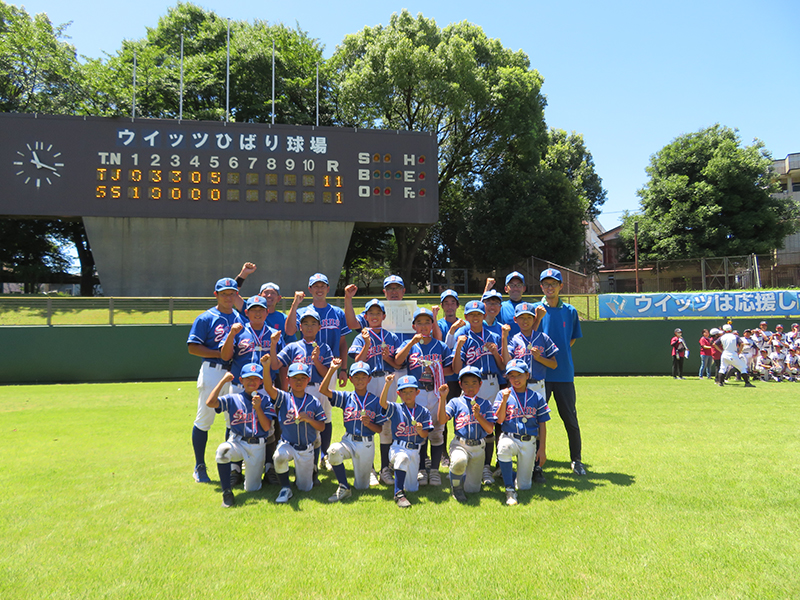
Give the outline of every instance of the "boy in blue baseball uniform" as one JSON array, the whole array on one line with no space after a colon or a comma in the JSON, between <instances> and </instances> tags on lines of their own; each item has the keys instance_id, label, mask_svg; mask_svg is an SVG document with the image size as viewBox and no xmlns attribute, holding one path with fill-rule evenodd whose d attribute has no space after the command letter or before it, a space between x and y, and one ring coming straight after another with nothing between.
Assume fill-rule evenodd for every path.
<instances>
[{"instance_id":1,"label":"boy in blue baseball uniform","mask_svg":"<svg viewBox=\"0 0 800 600\"><path fill-rule=\"evenodd\" d=\"M418 385L415 377L408 375L398 378L397 388L401 403L389 403L388 396L395 374L388 374L380 398L383 416L389 420L393 439L389 455L390 460L395 472L394 482L395 490L394 499L399 508L407 508L411 505L405 494L406 491L414 492L418 490L417 476L418 472L420 446L427 438L433 427L431 414L425 407L415 403L419 392Z\"/></svg>"},{"instance_id":2,"label":"boy in blue baseball uniform","mask_svg":"<svg viewBox=\"0 0 800 600\"><path fill-rule=\"evenodd\" d=\"M391 332L383 328L382 324L386 317L384 304L376 299L371 299L365 307L365 315L367 323L361 330L361 334L355 337L348 351L349 356L356 361L368 362L372 370L370 383L368 389L372 393L378 395L383 387L384 379L386 374L395 372L398 363L394 360L399 344L398 338Z\"/></svg>"},{"instance_id":3,"label":"boy in blue baseball uniform","mask_svg":"<svg viewBox=\"0 0 800 600\"><path fill-rule=\"evenodd\" d=\"M243 323L240 316L234 309L235 298L238 298L238 287L232 278L224 278L216 281L214 294L218 304L206 311L196 318L191 328L187 343L188 353L203 358L197 382L198 394L198 408L192 432L192 443L195 457L194 480L199 483L209 483L205 462L205 454L209 430L214 421L215 411L207 406L206 402L211 392L229 369L229 364L222 360L220 346L234 323ZM225 392L229 391L229 386L221 390Z\"/></svg>"},{"instance_id":4,"label":"boy in blue baseball uniform","mask_svg":"<svg viewBox=\"0 0 800 600\"><path fill-rule=\"evenodd\" d=\"M574 368L571 350L572 344L582 336L578 312L573 306L562 301L559 296L563 285L560 270L549 268L540 273L540 285L545 298L536 305L538 313L540 306L544 308L545 312L537 329L548 335L559 349L558 364L555 369L547 369L545 377L546 400L554 396L559 415L563 422L568 436L572 470L576 475L583 476L587 474L582 461L582 443L576 408L576 399L574 381Z\"/></svg>"},{"instance_id":5,"label":"boy in blue baseball uniform","mask_svg":"<svg viewBox=\"0 0 800 600\"><path fill-rule=\"evenodd\" d=\"M556 355L559 350L547 334L535 330L536 318L534 305L527 302L522 302L515 308L515 321L521 331L513 336L504 348L504 359L507 365L512 358L522 360L527 364L529 373L528 386L531 390L537 391L544 396L546 392L544 382L547 369L556 369L558 365Z\"/></svg>"},{"instance_id":6,"label":"boy in blue baseball uniform","mask_svg":"<svg viewBox=\"0 0 800 600\"><path fill-rule=\"evenodd\" d=\"M522 297L526 290L525 276L522 273L515 271L506 275L505 282L505 292L509 295L509 299L502 303L500 313L498 316L499 323L509 325L511 329L510 337L519 332L519 327L514 321L516 306L522 301Z\"/></svg>"},{"instance_id":7,"label":"boy in blue baseball uniform","mask_svg":"<svg viewBox=\"0 0 800 600\"><path fill-rule=\"evenodd\" d=\"M482 382L481 373L477 368L466 366L459 373L459 381L462 392L460 396L447 402L443 396L439 401L438 420L445 424L451 417L454 421L454 438L450 444L450 478L452 495L458 502L466 502L465 492L473 493L480 491L484 463L486 439L493 431L495 417L491 402L479 396Z\"/></svg>"},{"instance_id":8,"label":"boy in blue baseball uniform","mask_svg":"<svg viewBox=\"0 0 800 600\"><path fill-rule=\"evenodd\" d=\"M281 438L273 455L273 462L282 487L276 500L277 503L287 503L293 494L289 485L289 462L293 461L295 465L295 484L300 491L310 491L313 487L314 457L314 443L319 432L325 429L325 413L316 398L305 391L310 378L310 368L305 363L292 363L288 370L289 392L277 390L269 379L264 381L264 389L273 401L277 419L281 424ZM270 359L263 357L262 364Z\"/></svg>"},{"instance_id":9,"label":"boy in blue baseball uniform","mask_svg":"<svg viewBox=\"0 0 800 600\"><path fill-rule=\"evenodd\" d=\"M272 404L266 395L260 395L256 392L263 384L263 369L259 363L248 363L242 367L239 377L244 391L219 397L219 393L226 384L233 380L234 376L231 372L227 372L214 388L205 404L218 413L225 412L230 424L230 432L227 440L217 448L216 459L223 496L223 507L228 508L236 504L231 483L231 461L244 461L246 468L244 488L248 492L260 490L262 483L261 475L264 470L266 456L267 440L272 430L272 424L275 414Z\"/></svg>"},{"instance_id":10,"label":"boy in blue baseball uniform","mask_svg":"<svg viewBox=\"0 0 800 600\"><path fill-rule=\"evenodd\" d=\"M420 461L418 477L418 484L440 486L441 482L439 470L444 448L444 423L438 420L438 404L442 386L447 387L445 376L452 373L452 354L450 349L440 341L433 338L432 333L435 326L434 315L431 310L421 307L414 312L412 325L416 333L411 339L403 343L396 356L397 362L407 362L408 373L416 378L419 385L419 393L416 402L427 408L432 415L434 427L428 437L431 448L431 464L429 473L424 461L424 452L420 452ZM445 392L446 398L449 388Z\"/></svg>"},{"instance_id":11,"label":"boy in blue baseball uniform","mask_svg":"<svg viewBox=\"0 0 800 600\"><path fill-rule=\"evenodd\" d=\"M505 486L507 505L517 505L517 498L515 487L524 490L530 489L535 469L540 471L546 460L546 423L550 418L549 409L542 394L528 388L527 383L529 375L527 363L523 360L515 359L508 363L506 371L510 386L497 394L494 406L497 422L501 424L502 433L498 442L498 457ZM517 456L517 474L515 479L512 462L513 456Z\"/></svg>"},{"instance_id":12,"label":"boy in blue baseball uniform","mask_svg":"<svg viewBox=\"0 0 800 600\"><path fill-rule=\"evenodd\" d=\"M350 380L354 388L354 392L337 392L329 390L329 385L342 361L338 358L333 360L327 374L321 385L321 393L330 399L331 404L336 407L342 409L345 433L340 442L332 444L329 450L329 460L339 485L335 493L327 501L336 502L349 498L352 494L343 463L346 460L352 460L354 475L354 486L358 489L367 489L370 485L370 476L374 459L374 449L373 436L381 432L383 419L379 398L367 390L370 379L371 367L365 362L359 361L352 364L349 371Z\"/></svg>"}]
</instances>

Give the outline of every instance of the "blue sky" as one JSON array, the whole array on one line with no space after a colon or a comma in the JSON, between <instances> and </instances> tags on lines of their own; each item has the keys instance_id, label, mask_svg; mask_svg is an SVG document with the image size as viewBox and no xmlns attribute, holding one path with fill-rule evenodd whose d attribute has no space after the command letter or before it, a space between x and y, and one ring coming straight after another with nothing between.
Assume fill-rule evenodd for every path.
<instances>
[{"instance_id":1,"label":"blue sky","mask_svg":"<svg viewBox=\"0 0 800 600\"><path fill-rule=\"evenodd\" d=\"M344 37L365 27L387 23L392 13L405 9L435 19L440 28L463 19L481 26L489 37L500 39L505 47L526 51L533 67L542 74L548 104L545 115L549 126L582 133L609 196L599 220L607 230L618 225L622 210L638 210L637 190L648 180L644 170L651 155L678 136L718 123L738 129L745 144L759 137L776 159L800 150L800 123L796 109L800 85L795 66L799 50L800 7L790 0L732 1L705 0L661 2L607 1L542 2L537 0L488 2L467 1L389 2L382 0L338 2L296 1L215 0L196 3L222 16L238 20L260 19L300 27L323 44L329 57ZM31 14L46 12L54 24L72 22L66 31L79 54L94 58L118 51L124 39L139 39L174 5L162 1L32 0L20 4Z\"/></svg>"}]
</instances>

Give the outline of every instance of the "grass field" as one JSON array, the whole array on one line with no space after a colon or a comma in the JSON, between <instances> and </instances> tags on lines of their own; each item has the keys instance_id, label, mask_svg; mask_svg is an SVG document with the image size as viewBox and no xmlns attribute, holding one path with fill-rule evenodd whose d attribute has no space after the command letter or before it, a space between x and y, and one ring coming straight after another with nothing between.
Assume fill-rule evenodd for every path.
<instances>
[{"instance_id":1,"label":"grass field","mask_svg":"<svg viewBox=\"0 0 800 600\"><path fill-rule=\"evenodd\" d=\"M520 506L506 508L500 486L486 489L463 506L450 499L446 489L421 488L407 512L396 508L386 487L357 493L344 505L329 505L325 500L335 489L333 474L322 473L322 488L296 495L287 506L275 505L276 487L249 494L237 490L237 507L223 511L218 484L199 485L193 482L190 431L196 404L194 382L0 387L1 496L0 598L432 598L800 598L800 486L796 467L800 444L797 401L800 384L759 384L754 391L733 383L721 389L709 381L656 378L580 378L576 384L588 477L578 479L569 472L566 438L560 419L554 414L548 437L547 483L520 494ZM212 428L207 456L210 464L224 430L220 419ZM342 433L339 419L333 439Z\"/></svg>"}]
</instances>

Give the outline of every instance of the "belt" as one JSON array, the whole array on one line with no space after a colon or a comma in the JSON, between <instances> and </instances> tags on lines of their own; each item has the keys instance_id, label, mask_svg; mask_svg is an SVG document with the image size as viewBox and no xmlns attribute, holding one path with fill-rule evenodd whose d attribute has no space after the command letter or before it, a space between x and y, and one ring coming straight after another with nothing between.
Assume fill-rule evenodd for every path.
<instances>
[{"instance_id":1,"label":"belt","mask_svg":"<svg viewBox=\"0 0 800 600\"><path fill-rule=\"evenodd\" d=\"M542 382L542 380L538 380L530 379L528 381L529 384L537 384L541 382Z\"/></svg>"},{"instance_id":2,"label":"belt","mask_svg":"<svg viewBox=\"0 0 800 600\"><path fill-rule=\"evenodd\" d=\"M402 441L398 440L396 443L400 445L409 449L415 450L420 448L420 444L409 442Z\"/></svg>"},{"instance_id":3,"label":"belt","mask_svg":"<svg viewBox=\"0 0 800 600\"><path fill-rule=\"evenodd\" d=\"M257 444L265 443L267 438L261 437L239 437L239 441L245 442L249 444Z\"/></svg>"},{"instance_id":4,"label":"belt","mask_svg":"<svg viewBox=\"0 0 800 600\"><path fill-rule=\"evenodd\" d=\"M497 379L498 376L496 374L492 373L487 373L489 374L482 374L481 377L484 381L485 380Z\"/></svg>"},{"instance_id":5,"label":"belt","mask_svg":"<svg viewBox=\"0 0 800 600\"><path fill-rule=\"evenodd\" d=\"M386 372L382 370L375 370L377 371L373 371L371 374L372 377L381 377L385 376Z\"/></svg>"},{"instance_id":6,"label":"belt","mask_svg":"<svg viewBox=\"0 0 800 600\"><path fill-rule=\"evenodd\" d=\"M352 434L348 434L348 435L353 441L362 442L372 441L373 437L371 436L365 436Z\"/></svg>"},{"instance_id":7,"label":"belt","mask_svg":"<svg viewBox=\"0 0 800 600\"><path fill-rule=\"evenodd\" d=\"M313 444L299 445L301 444L295 444L287 441L288 444L296 450L299 451L305 451L309 449Z\"/></svg>"},{"instance_id":8,"label":"belt","mask_svg":"<svg viewBox=\"0 0 800 600\"><path fill-rule=\"evenodd\" d=\"M309 381L307 384L307 387L316 387L320 385L321 384L317 383Z\"/></svg>"},{"instance_id":9,"label":"belt","mask_svg":"<svg viewBox=\"0 0 800 600\"><path fill-rule=\"evenodd\" d=\"M223 365L225 364L213 362L209 360L204 360L203 363L206 364L212 368L218 369L229 370Z\"/></svg>"},{"instance_id":10,"label":"belt","mask_svg":"<svg viewBox=\"0 0 800 600\"><path fill-rule=\"evenodd\" d=\"M419 384L420 388L425 390L428 391L433 391L434 389L434 384L433 382L425 381L420 381Z\"/></svg>"},{"instance_id":11,"label":"belt","mask_svg":"<svg viewBox=\"0 0 800 600\"><path fill-rule=\"evenodd\" d=\"M506 435L510 436L521 441L528 441L532 440L536 436L528 435L524 435L513 433L507 433Z\"/></svg>"},{"instance_id":12,"label":"belt","mask_svg":"<svg viewBox=\"0 0 800 600\"><path fill-rule=\"evenodd\" d=\"M484 442L483 440L475 439L469 439L458 436L456 437L457 441L461 442L469 446L478 446L483 444Z\"/></svg>"}]
</instances>

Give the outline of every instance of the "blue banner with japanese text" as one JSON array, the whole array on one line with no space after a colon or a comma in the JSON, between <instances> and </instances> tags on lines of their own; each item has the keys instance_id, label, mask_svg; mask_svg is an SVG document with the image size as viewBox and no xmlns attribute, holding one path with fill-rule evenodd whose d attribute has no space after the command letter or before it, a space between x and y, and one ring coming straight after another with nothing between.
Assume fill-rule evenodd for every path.
<instances>
[{"instance_id":1,"label":"blue banner with japanese text","mask_svg":"<svg viewBox=\"0 0 800 600\"><path fill-rule=\"evenodd\" d=\"M602 294L598 296L599 308L599 318L604 319L625 318L706 316L713 317L755 317L800 315L800 299L797 291L773 291L745 292L724 291L716 292L633 294Z\"/></svg>"}]
</instances>

